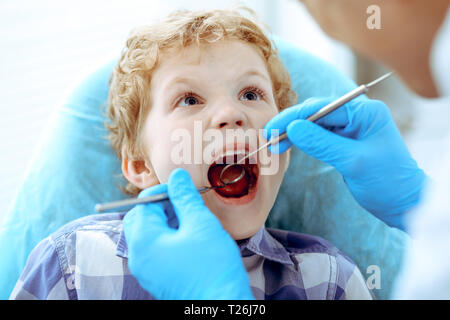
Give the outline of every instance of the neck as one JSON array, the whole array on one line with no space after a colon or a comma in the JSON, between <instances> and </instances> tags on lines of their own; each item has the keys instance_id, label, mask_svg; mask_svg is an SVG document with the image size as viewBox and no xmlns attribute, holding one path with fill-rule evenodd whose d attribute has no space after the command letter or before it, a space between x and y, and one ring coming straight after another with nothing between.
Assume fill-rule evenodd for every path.
<instances>
[{"instance_id":1,"label":"neck","mask_svg":"<svg viewBox=\"0 0 450 320\"><path fill-rule=\"evenodd\" d=\"M396 54L388 56L385 61L397 72L399 76L409 88L419 95L428 98L435 98L440 96L432 74L430 58L434 40L445 18L450 1L448 0L435 0L430 3L421 0L417 0L410 3L408 18L403 21L410 30L409 34L403 32L403 37L407 36L404 41L396 48ZM421 10L425 14L419 15L413 13Z\"/></svg>"},{"instance_id":2,"label":"neck","mask_svg":"<svg viewBox=\"0 0 450 320\"><path fill-rule=\"evenodd\" d=\"M432 74L431 69L429 58L429 52L426 56L416 60L415 62L405 63L400 63L394 64L394 68L398 75L409 88L417 94L423 97L430 98L435 98L439 97L439 93Z\"/></svg>"}]
</instances>

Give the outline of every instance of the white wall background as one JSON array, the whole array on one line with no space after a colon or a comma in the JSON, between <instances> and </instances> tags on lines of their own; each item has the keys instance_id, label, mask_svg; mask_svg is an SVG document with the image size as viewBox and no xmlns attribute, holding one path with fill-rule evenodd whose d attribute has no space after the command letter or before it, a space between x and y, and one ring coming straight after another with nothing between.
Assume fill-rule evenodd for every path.
<instances>
[{"instance_id":1,"label":"white wall background","mask_svg":"<svg viewBox=\"0 0 450 320\"><path fill-rule=\"evenodd\" d=\"M114 1L100 0L58 1L54 0L16 0L0 2L0 95L0 221L1 222L20 184L30 159L36 148L52 110L61 102L72 87L83 75L119 54L130 30L136 26L149 23L177 8L196 9L223 7L237 2L212 0L169 1L141 0ZM326 37L297 0L248 0L239 2L254 9L264 23L268 25L274 33L315 54L331 62L350 76L354 76L354 60L351 51Z\"/></svg>"}]
</instances>

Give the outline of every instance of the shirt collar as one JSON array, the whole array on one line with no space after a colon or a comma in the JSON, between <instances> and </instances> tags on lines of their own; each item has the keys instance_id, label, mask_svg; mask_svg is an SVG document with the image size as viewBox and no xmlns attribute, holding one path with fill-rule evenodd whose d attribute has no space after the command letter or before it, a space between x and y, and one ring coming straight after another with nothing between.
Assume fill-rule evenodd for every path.
<instances>
[{"instance_id":1,"label":"shirt collar","mask_svg":"<svg viewBox=\"0 0 450 320\"><path fill-rule=\"evenodd\" d=\"M256 234L249 238L236 241L242 256L248 256L254 254L259 255L269 260L280 263L290 265L294 265L286 248L267 231L265 227L262 227ZM128 258L128 250L122 225L122 228L116 248L116 255L123 258Z\"/></svg>"},{"instance_id":2,"label":"shirt collar","mask_svg":"<svg viewBox=\"0 0 450 320\"><path fill-rule=\"evenodd\" d=\"M276 262L293 266L294 264L288 252L285 247L268 232L264 226L256 233L256 234L249 238L244 240L238 240L237 243L240 250L242 256L247 256L252 254L256 254L261 256L269 260Z\"/></svg>"}]
</instances>

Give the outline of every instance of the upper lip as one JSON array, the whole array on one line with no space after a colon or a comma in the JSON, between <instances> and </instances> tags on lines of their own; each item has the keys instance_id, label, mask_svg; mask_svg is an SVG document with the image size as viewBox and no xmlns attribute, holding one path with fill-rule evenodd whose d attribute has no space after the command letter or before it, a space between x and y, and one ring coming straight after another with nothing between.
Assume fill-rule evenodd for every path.
<instances>
[{"instance_id":1,"label":"upper lip","mask_svg":"<svg viewBox=\"0 0 450 320\"><path fill-rule=\"evenodd\" d=\"M214 151L213 159L211 164L215 164L222 160L225 155L230 154L238 154L237 161L243 157L256 150L257 149L247 143L240 143L236 142L234 143L230 143L219 148ZM248 160L250 163L255 164L257 163L256 155L252 155Z\"/></svg>"}]
</instances>

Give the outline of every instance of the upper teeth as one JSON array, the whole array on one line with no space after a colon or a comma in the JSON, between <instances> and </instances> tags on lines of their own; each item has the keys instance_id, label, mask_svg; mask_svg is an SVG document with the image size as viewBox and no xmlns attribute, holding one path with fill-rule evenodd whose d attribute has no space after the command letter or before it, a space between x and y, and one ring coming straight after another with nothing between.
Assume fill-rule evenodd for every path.
<instances>
[{"instance_id":1,"label":"upper teeth","mask_svg":"<svg viewBox=\"0 0 450 320\"><path fill-rule=\"evenodd\" d=\"M242 154L245 155L247 154L245 150L239 150L235 151L228 151L224 154L221 156L224 157L238 155Z\"/></svg>"},{"instance_id":2,"label":"upper teeth","mask_svg":"<svg viewBox=\"0 0 450 320\"><path fill-rule=\"evenodd\" d=\"M225 160L225 163L229 163L231 161L227 161L230 160L233 162L234 162L234 157L237 156L241 156L239 155L246 156L247 154L248 153L244 150L229 150L231 151L227 151L218 157L216 163L222 163L223 160ZM238 157L237 160L238 161L241 157Z\"/></svg>"}]
</instances>

